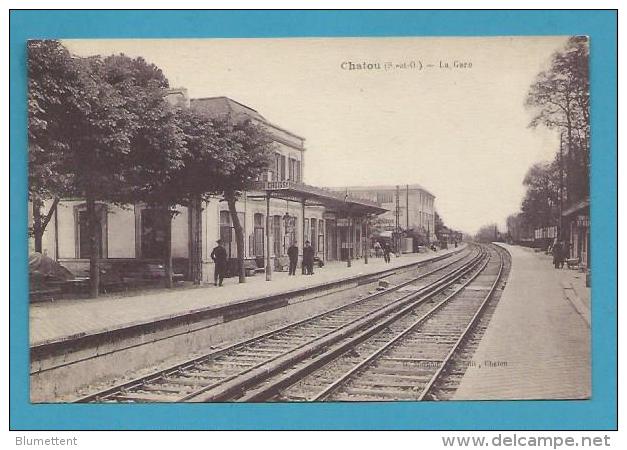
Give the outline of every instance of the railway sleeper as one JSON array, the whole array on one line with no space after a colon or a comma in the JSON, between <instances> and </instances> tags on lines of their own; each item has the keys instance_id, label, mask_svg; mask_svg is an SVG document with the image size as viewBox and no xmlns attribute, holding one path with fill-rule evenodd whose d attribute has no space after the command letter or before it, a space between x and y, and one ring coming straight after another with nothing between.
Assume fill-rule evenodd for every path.
<instances>
[{"instance_id":1,"label":"railway sleeper","mask_svg":"<svg viewBox=\"0 0 627 450\"><path fill-rule=\"evenodd\" d=\"M373 401L406 400L415 400L418 398L419 392L411 392L402 390L378 389L356 388L348 388L342 391L353 397L358 396L360 399L369 398Z\"/></svg>"},{"instance_id":2,"label":"railway sleeper","mask_svg":"<svg viewBox=\"0 0 627 450\"><path fill-rule=\"evenodd\" d=\"M407 390L414 390L423 386L428 382L429 378L422 378L421 381L398 380L396 379L378 380L373 378L365 379L358 378L351 385L352 387L361 388L375 387L379 388L392 387L396 387L403 388Z\"/></svg>"}]
</instances>

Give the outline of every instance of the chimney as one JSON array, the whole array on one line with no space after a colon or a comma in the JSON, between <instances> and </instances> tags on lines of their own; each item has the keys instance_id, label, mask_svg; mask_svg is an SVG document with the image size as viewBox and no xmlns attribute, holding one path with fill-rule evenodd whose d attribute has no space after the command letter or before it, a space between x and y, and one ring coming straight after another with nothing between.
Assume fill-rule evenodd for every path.
<instances>
[{"instance_id":1,"label":"chimney","mask_svg":"<svg viewBox=\"0 0 627 450\"><path fill-rule=\"evenodd\" d=\"M188 94L187 88L172 88L165 91L165 99L172 105L176 107L190 107L190 100Z\"/></svg>"}]
</instances>

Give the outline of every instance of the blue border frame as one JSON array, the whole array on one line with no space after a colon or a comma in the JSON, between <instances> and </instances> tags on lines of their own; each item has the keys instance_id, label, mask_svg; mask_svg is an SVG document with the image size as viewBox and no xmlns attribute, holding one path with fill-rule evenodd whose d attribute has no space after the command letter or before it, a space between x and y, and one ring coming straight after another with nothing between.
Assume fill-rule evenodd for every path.
<instances>
[{"instance_id":1,"label":"blue border frame","mask_svg":"<svg viewBox=\"0 0 627 450\"><path fill-rule=\"evenodd\" d=\"M612 11L245 11L36 11L19 10L10 12L10 133L10 230L10 353L10 427L15 430L92 429L425 429L453 430L480 429L616 429L617 423L617 241L617 126L617 13ZM592 199L593 311L593 399L585 401L528 401L350 404L202 404L152 405L31 405L28 401L28 345L27 244L23 237L27 224L27 131L25 41L30 38L155 38L345 36L383 36L576 35L591 36L592 126Z\"/></svg>"}]
</instances>

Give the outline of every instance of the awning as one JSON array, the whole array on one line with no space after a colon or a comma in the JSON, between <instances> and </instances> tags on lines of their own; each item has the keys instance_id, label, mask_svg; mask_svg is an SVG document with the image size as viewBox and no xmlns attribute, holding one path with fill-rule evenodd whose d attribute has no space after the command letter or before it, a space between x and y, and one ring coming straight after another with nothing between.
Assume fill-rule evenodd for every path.
<instances>
[{"instance_id":1,"label":"awning","mask_svg":"<svg viewBox=\"0 0 627 450\"><path fill-rule=\"evenodd\" d=\"M575 213L578 213L585 209L588 209L590 204L589 199L590 198L586 198L586 199L580 201L572 205L568 208L562 212L562 216L566 217L571 215Z\"/></svg>"},{"instance_id":2,"label":"awning","mask_svg":"<svg viewBox=\"0 0 627 450\"><path fill-rule=\"evenodd\" d=\"M247 194L247 198L262 198L269 194L272 198L276 198L300 202L305 201L305 204L311 206L323 206L329 209L346 212L349 211L353 214L358 215L372 214L377 215L382 214L388 211L377 203L366 199L356 198L346 194L318 187L292 181L272 181L270 182L255 182L252 188Z\"/></svg>"}]
</instances>

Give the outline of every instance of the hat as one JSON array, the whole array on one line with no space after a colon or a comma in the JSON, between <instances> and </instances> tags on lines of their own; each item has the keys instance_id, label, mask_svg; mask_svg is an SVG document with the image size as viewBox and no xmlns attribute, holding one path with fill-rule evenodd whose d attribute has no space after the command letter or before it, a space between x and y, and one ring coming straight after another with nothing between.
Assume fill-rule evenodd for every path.
<instances>
[{"instance_id":1,"label":"hat","mask_svg":"<svg viewBox=\"0 0 627 450\"><path fill-rule=\"evenodd\" d=\"M221 244L224 242L220 239L219 238L216 242L216 243Z\"/></svg>"}]
</instances>

